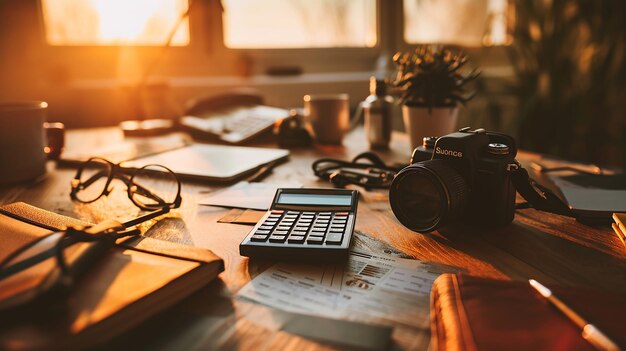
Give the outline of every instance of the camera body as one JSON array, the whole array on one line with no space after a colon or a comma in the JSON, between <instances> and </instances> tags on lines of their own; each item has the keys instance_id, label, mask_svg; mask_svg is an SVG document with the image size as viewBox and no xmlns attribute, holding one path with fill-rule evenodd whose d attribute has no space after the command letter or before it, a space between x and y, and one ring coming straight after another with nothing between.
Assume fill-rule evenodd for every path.
<instances>
[{"instance_id":1,"label":"camera body","mask_svg":"<svg viewBox=\"0 0 626 351\"><path fill-rule=\"evenodd\" d=\"M424 138L424 144L414 150L410 164L397 174L390 188L390 203L395 216L408 228L420 232L429 232L447 224L457 221L469 222L485 227L505 226L513 221L515 210L515 190L509 174L510 166L516 164L515 158L517 151L514 139L508 135L486 131L482 129L471 130L469 127L438 138Z\"/></svg>"}]
</instances>

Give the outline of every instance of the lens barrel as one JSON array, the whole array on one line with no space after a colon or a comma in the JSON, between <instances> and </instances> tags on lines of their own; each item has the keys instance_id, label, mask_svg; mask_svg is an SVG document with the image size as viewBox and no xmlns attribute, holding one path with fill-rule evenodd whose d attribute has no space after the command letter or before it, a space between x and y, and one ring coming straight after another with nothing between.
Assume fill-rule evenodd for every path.
<instances>
[{"instance_id":1,"label":"lens barrel","mask_svg":"<svg viewBox=\"0 0 626 351\"><path fill-rule=\"evenodd\" d=\"M469 196L469 186L462 176L444 160L436 159L416 163L406 167L397 174L391 185L389 198L392 211L401 223L413 231L425 233L433 231L461 217L467 204Z\"/></svg>"}]
</instances>

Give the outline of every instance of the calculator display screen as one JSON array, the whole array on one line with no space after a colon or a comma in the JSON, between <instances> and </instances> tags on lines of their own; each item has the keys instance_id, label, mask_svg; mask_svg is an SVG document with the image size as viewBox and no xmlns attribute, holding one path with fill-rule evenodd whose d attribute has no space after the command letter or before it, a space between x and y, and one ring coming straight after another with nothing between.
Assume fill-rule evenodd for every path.
<instances>
[{"instance_id":1,"label":"calculator display screen","mask_svg":"<svg viewBox=\"0 0 626 351\"><path fill-rule=\"evenodd\" d=\"M352 206L352 195L337 195L315 194L303 194L285 193L281 193L276 203L286 205L311 205L334 206Z\"/></svg>"}]
</instances>

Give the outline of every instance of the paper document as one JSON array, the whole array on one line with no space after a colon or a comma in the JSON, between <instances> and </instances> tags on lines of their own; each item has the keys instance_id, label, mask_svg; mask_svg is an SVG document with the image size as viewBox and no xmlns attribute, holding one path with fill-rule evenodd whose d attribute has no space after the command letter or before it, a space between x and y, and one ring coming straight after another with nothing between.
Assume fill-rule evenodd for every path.
<instances>
[{"instance_id":1,"label":"paper document","mask_svg":"<svg viewBox=\"0 0 626 351\"><path fill-rule=\"evenodd\" d=\"M208 205L233 208L237 208L261 210L268 210L270 207L275 194L278 188L299 188L303 185L293 182L271 183L251 183L246 181L242 181L234 185L211 194L197 202L202 205Z\"/></svg>"},{"instance_id":2,"label":"paper document","mask_svg":"<svg viewBox=\"0 0 626 351\"><path fill-rule=\"evenodd\" d=\"M346 264L330 265L298 264L278 263L262 273L241 289L238 296L273 307L293 312L319 315L326 317L356 320L369 320L373 317L411 326L427 326L429 321L429 296L432 283L442 273L456 271L453 267L416 260L352 251Z\"/></svg>"}]
</instances>

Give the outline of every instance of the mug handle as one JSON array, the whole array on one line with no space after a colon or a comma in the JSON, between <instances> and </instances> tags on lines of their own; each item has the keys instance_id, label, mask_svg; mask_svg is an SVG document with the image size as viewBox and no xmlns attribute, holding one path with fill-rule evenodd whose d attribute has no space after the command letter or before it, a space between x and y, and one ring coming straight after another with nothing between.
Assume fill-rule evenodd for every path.
<instances>
[{"instance_id":1,"label":"mug handle","mask_svg":"<svg viewBox=\"0 0 626 351\"><path fill-rule=\"evenodd\" d=\"M63 123L59 122L44 122L43 127L45 132L46 138L46 146L44 147L44 151L46 155L48 160L58 160L63 150L65 142L65 127Z\"/></svg>"}]
</instances>

